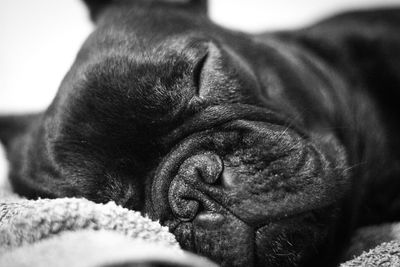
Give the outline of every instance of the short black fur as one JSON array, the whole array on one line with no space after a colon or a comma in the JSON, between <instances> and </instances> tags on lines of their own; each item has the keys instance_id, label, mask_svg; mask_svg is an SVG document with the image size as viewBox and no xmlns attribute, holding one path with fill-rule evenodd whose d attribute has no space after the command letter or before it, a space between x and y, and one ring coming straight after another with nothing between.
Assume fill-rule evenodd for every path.
<instances>
[{"instance_id":1,"label":"short black fur","mask_svg":"<svg viewBox=\"0 0 400 267\"><path fill-rule=\"evenodd\" d=\"M5 145L10 163L10 178L15 191L30 198L84 197L102 203L112 200L125 207L140 211L168 226L184 248L209 257L225 266L335 266L349 236L357 226L400 220L400 131L399 127L400 65L400 10L395 8L347 13L299 30L252 35L224 29L212 23L207 17L206 1L120 0L97 1L85 0L97 28L84 44L49 108L40 114L0 117L0 138Z\"/></svg>"}]
</instances>

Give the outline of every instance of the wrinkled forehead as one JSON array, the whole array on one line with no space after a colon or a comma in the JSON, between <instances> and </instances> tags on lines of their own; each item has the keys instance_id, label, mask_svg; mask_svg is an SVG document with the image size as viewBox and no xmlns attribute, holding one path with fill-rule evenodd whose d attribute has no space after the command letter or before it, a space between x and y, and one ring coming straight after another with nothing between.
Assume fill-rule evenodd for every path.
<instances>
[{"instance_id":1,"label":"wrinkled forehead","mask_svg":"<svg viewBox=\"0 0 400 267\"><path fill-rule=\"evenodd\" d=\"M319 61L309 57L308 52L289 44L284 44L275 36L268 42L255 38L249 38L239 33L227 31L211 24L209 20L202 16L191 12L177 12L176 7L160 5L155 5L150 9L143 6L128 4L126 6L108 7L97 22L97 28L89 37L83 46L77 58L77 65L83 63L84 69L81 73L87 72L86 65L91 64L102 64L106 58L122 57L127 60L156 74L158 69L162 74L164 66L183 72L194 68L197 62L207 53L213 56L208 65L210 72L207 76L211 77L213 88L234 88L238 87L249 96L257 95L257 99L262 100L262 105L291 117L295 117L301 122L308 125L310 129L326 125L339 111L334 109L334 102L339 101L338 97L334 95L337 90L325 90L326 87L341 87L324 82L332 80L329 76L332 72L314 63ZM230 86L231 82L241 86ZM253 103L261 101L245 101ZM224 75L219 75L223 69ZM240 101L246 100L242 97ZM123 70L122 65L119 71Z\"/></svg>"}]
</instances>

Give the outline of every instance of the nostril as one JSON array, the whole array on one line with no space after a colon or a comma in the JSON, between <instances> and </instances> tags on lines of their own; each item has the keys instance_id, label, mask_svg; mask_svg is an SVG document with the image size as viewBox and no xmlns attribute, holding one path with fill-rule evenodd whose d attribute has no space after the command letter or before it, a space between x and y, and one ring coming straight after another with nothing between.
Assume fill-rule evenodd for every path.
<instances>
[{"instance_id":1,"label":"nostril","mask_svg":"<svg viewBox=\"0 0 400 267\"><path fill-rule=\"evenodd\" d=\"M174 214L182 221L189 221L193 220L198 213L200 206L199 202L195 200L181 198L174 202L173 212L174 211L178 211Z\"/></svg>"},{"instance_id":2,"label":"nostril","mask_svg":"<svg viewBox=\"0 0 400 267\"><path fill-rule=\"evenodd\" d=\"M182 221L189 221L194 219L200 208L200 204L199 201L195 200L191 197L193 194L192 190L183 180L179 179L174 179L171 184L169 191L169 203L174 215Z\"/></svg>"},{"instance_id":3,"label":"nostril","mask_svg":"<svg viewBox=\"0 0 400 267\"><path fill-rule=\"evenodd\" d=\"M205 153L197 155L192 157L187 161L188 167L190 170L190 167L194 166L197 175L200 179L208 184L214 184L218 183L220 178L223 171L223 163L219 156L213 153L209 152L205 152Z\"/></svg>"},{"instance_id":4,"label":"nostril","mask_svg":"<svg viewBox=\"0 0 400 267\"><path fill-rule=\"evenodd\" d=\"M191 221L201 212L205 210L209 210L212 205L205 195L194 188L192 184L200 181L214 186L219 180L223 171L223 163L219 156L214 153L208 152L204 152L186 159L185 161L181 166L178 173L172 181L169 188L168 197L169 203L175 217L179 218L182 221ZM200 222L205 220L212 221L218 217L209 215L205 216L200 216Z\"/></svg>"}]
</instances>

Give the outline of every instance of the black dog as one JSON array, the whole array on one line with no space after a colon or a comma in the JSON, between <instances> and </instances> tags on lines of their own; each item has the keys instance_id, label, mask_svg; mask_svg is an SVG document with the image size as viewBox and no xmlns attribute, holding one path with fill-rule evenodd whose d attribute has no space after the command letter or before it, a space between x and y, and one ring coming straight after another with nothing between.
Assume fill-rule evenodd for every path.
<instances>
[{"instance_id":1,"label":"black dog","mask_svg":"<svg viewBox=\"0 0 400 267\"><path fill-rule=\"evenodd\" d=\"M226 30L215 25L207 18L205 1L85 0L98 27L83 46L50 107L44 113L23 117L2 117L0 124L0 136L6 147L11 164L11 182L17 192L30 198L80 196L98 202L114 201L125 207L141 211L168 226L184 248L209 257L227 266L267 266L334 265L352 229L360 225L400 219L400 131L398 122L400 91L400 9L368 11L344 14L298 31L252 35Z\"/></svg>"}]
</instances>

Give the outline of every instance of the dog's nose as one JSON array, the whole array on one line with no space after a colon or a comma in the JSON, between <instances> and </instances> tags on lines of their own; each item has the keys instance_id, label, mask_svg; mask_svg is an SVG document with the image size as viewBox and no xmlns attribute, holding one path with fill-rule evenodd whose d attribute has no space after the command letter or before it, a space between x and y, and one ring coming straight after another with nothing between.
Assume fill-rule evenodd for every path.
<instances>
[{"instance_id":1,"label":"dog's nose","mask_svg":"<svg viewBox=\"0 0 400 267\"><path fill-rule=\"evenodd\" d=\"M219 156L210 152L205 152L188 158L181 166L178 174L171 183L168 196L170 206L175 216L182 221L192 221L196 216L196 221L201 224L209 222L219 222L224 219L220 215L212 212L214 204L214 202L196 188L198 183L205 183L209 185L213 185L218 184L223 170L223 163Z\"/></svg>"},{"instance_id":2,"label":"dog's nose","mask_svg":"<svg viewBox=\"0 0 400 267\"><path fill-rule=\"evenodd\" d=\"M217 182L222 172L223 168L223 164L219 156L211 152L207 152L202 154L196 155L188 159L185 163L189 169L191 172L194 171L196 172L200 179L209 184L213 184ZM185 168L186 166L182 166Z\"/></svg>"}]
</instances>

